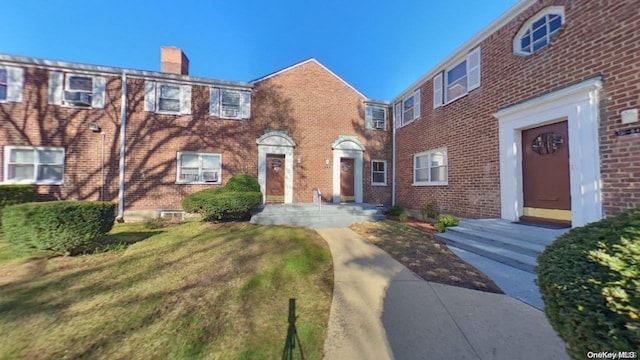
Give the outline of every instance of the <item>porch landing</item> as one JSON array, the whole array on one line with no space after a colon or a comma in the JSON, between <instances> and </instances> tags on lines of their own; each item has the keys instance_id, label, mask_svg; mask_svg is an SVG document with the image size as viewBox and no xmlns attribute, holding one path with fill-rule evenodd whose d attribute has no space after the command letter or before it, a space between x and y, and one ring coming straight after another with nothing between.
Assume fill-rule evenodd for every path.
<instances>
[{"instance_id":1,"label":"porch landing","mask_svg":"<svg viewBox=\"0 0 640 360\"><path fill-rule=\"evenodd\" d=\"M569 229L551 229L513 223L502 219L462 219L459 226L447 228L445 233L436 234L436 238L445 242L454 253L487 275L507 294L539 309L543 309L543 305L536 282L535 267L537 263L537 258L544 248Z\"/></svg>"},{"instance_id":2,"label":"porch landing","mask_svg":"<svg viewBox=\"0 0 640 360\"><path fill-rule=\"evenodd\" d=\"M385 218L381 210L376 205L363 203L331 204L323 204L319 207L317 204L305 203L298 203L296 204L267 204L258 209L251 219L251 223L265 225L286 225L301 226L313 228L328 228L347 227L353 223L367 221L377 221Z\"/></svg>"}]
</instances>

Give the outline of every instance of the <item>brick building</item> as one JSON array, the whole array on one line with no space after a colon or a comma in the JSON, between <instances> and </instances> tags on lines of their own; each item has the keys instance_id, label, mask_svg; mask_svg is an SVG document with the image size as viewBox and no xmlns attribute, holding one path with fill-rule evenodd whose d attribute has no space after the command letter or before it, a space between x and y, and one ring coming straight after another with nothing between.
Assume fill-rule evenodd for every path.
<instances>
[{"instance_id":1,"label":"brick building","mask_svg":"<svg viewBox=\"0 0 640 360\"><path fill-rule=\"evenodd\" d=\"M0 160L1 182L36 182L42 198L114 200L119 203L119 214L150 216L163 209L179 209L182 197L203 188L222 185L235 173L248 173L258 177L266 202L311 202L313 188L321 189L325 201L396 203L415 210L434 202L439 211L466 217L498 217L578 226L640 204L640 142L638 112L640 105L640 8L635 0L521 0L388 103L369 99L312 58L251 82L230 82L188 76L188 60L178 48L162 48L162 73L66 63L12 56L0 56Z\"/></svg>"}]
</instances>

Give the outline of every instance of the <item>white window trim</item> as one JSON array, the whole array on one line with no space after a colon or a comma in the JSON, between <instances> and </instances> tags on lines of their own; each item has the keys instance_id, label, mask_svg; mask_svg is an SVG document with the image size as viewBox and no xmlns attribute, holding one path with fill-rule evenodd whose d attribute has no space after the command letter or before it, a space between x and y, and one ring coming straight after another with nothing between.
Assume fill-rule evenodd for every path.
<instances>
[{"instance_id":1,"label":"white window trim","mask_svg":"<svg viewBox=\"0 0 640 360\"><path fill-rule=\"evenodd\" d=\"M62 147L21 146L4 146L4 169L3 184L23 184L46 185L62 185L64 182L64 177L66 157L66 150ZM10 156L12 150L23 149L35 151L38 150L61 150L63 159L62 162L62 178L59 180L37 180L38 167L40 164L36 151L36 162L34 162L34 178L30 180L8 180Z\"/></svg>"},{"instance_id":2,"label":"white window trim","mask_svg":"<svg viewBox=\"0 0 640 360\"><path fill-rule=\"evenodd\" d=\"M473 68L470 68L469 62L473 54L477 52L479 57L479 61L481 62L480 51L480 47L478 46L470 51L466 56L445 69L442 75L444 77L443 81L443 85L442 92L443 102L442 107L456 101L466 96L475 89L479 88L481 83L479 82L475 87L471 88L471 84L469 80L470 76L470 70L477 69L479 73L478 76L481 77L481 71L480 64ZM464 62L466 62L465 68L466 86L466 91L454 98L450 99L449 100L448 95L449 81L448 72Z\"/></svg>"},{"instance_id":3,"label":"white window trim","mask_svg":"<svg viewBox=\"0 0 640 360\"><path fill-rule=\"evenodd\" d=\"M183 88L180 84L167 82L156 82L155 105L155 113L162 114L177 115L181 115L182 102L183 94ZM178 87L179 89L178 102L179 100L179 111L160 110L160 100L161 88L163 85L170 86Z\"/></svg>"},{"instance_id":4,"label":"white window trim","mask_svg":"<svg viewBox=\"0 0 640 360\"><path fill-rule=\"evenodd\" d=\"M79 109L89 109L93 108L92 104L88 105L90 106L76 105L65 100L65 91L76 91L88 93L90 94L92 101L93 99L93 91L73 90L69 89L70 77L75 77L92 78L92 90L95 83L95 76L86 74L74 73L64 73L63 76L62 99L62 103L61 106L64 107Z\"/></svg>"},{"instance_id":5,"label":"white window trim","mask_svg":"<svg viewBox=\"0 0 640 360\"><path fill-rule=\"evenodd\" d=\"M413 181L412 186L437 186L448 185L448 178L449 180L448 172L449 168L448 163L448 151L446 147L441 147L443 148L439 148L419 153L413 154ZM447 176L447 181L416 181L416 165L417 157L426 156L430 156L431 154L442 151L445 153L445 164ZM431 169L431 165L429 165L428 169Z\"/></svg>"},{"instance_id":6,"label":"white window trim","mask_svg":"<svg viewBox=\"0 0 640 360\"><path fill-rule=\"evenodd\" d=\"M3 66L0 66L0 70L4 70L6 73L6 83L4 84L6 87L5 97L4 99L0 99L0 103L4 103L9 101L8 98L9 98L10 76L10 72L8 68Z\"/></svg>"},{"instance_id":7,"label":"white window trim","mask_svg":"<svg viewBox=\"0 0 640 360\"><path fill-rule=\"evenodd\" d=\"M370 104L366 104L365 107L365 129L371 130L386 131L387 129L387 120L388 114L387 107L383 106ZM382 109L384 113L383 118L384 123L383 127L381 127L369 126L369 124L367 120L367 108L373 108ZM373 124L373 113L372 111L371 120L371 124Z\"/></svg>"},{"instance_id":8,"label":"white window trim","mask_svg":"<svg viewBox=\"0 0 640 360\"><path fill-rule=\"evenodd\" d=\"M398 115L400 120L398 125L396 121L397 128L403 127L417 120L421 117L421 110L419 110L419 115L418 113L416 117L416 106L421 107L417 103L421 98L420 93L420 89L418 88L409 95L399 102L400 104L400 112ZM404 117L405 111L404 106L405 102L409 100L412 97L414 102L412 108L413 116L409 121L405 121Z\"/></svg>"},{"instance_id":9,"label":"white window trim","mask_svg":"<svg viewBox=\"0 0 640 360\"><path fill-rule=\"evenodd\" d=\"M176 180L176 184L196 184L217 185L222 184L222 154L218 153L193 152L190 151L185 151L181 152L177 152L177 157ZM219 156L220 168L217 182L195 181L188 181L180 180L181 156L182 154L194 155L198 155L200 158L202 155L213 156ZM200 165L199 172L203 171L202 170Z\"/></svg>"},{"instance_id":10,"label":"white window trim","mask_svg":"<svg viewBox=\"0 0 640 360\"><path fill-rule=\"evenodd\" d=\"M375 160L371 160L371 185L374 186L387 186L387 169L388 169L386 160L379 160L373 159ZM384 164L384 182L375 182L373 177L374 173L374 169L373 164L375 162L380 162Z\"/></svg>"},{"instance_id":11,"label":"white window trim","mask_svg":"<svg viewBox=\"0 0 640 360\"><path fill-rule=\"evenodd\" d=\"M538 21L541 18L548 15L560 15L561 19L561 24L560 28L564 27L565 21L565 11L563 6L550 6L543 9L527 20L516 34L513 40L513 48L514 54L522 56L527 56L531 55L544 48L548 46L551 41L553 36L557 35L557 31L551 38L547 33L548 41L547 45L535 51L529 53L522 50L521 45L521 39L527 31L530 29L534 22Z\"/></svg>"}]
</instances>

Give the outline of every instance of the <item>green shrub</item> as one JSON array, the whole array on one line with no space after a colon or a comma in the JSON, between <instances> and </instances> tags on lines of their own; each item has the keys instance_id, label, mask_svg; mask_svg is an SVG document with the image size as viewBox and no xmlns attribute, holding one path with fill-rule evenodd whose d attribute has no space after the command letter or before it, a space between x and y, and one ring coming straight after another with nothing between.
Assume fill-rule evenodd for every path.
<instances>
[{"instance_id":1,"label":"green shrub","mask_svg":"<svg viewBox=\"0 0 640 360\"><path fill-rule=\"evenodd\" d=\"M421 210L421 215L423 220L427 220L429 218L433 218L433 219L437 218L438 215L436 207L437 207L436 202L432 201L427 203L426 203Z\"/></svg>"},{"instance_id":2,"label":"green shrub","mask_svg":"<svg viewBox=\"0 0 640 360\"><path fill-rule=\"evenodd\" d=\"M249 175L244 174L240 174L232 177L224 187L220 188L211 188L198 191L183 199L182 204L183 210L189 213L196 213L201 215L204 221L221 220L240 220L245 218L262 202L262 196L257 180Z\"/></svg>"},{"instance_id":3,"label":"green shrub","mask_svg":"<svg viewBox=\"0 0 640 360\"><path fill-rule=\"evenodd\" d=\"M16 252L27 253L46 250L59 254L69 254L88 245L98 237L105 234L111 230L115 219L115 204L110 202L70 201L53 201L49 202L34 202L9 206L4 209L3 216L3 226L5 238Z\"/></svg>"},{"instance_id":4,"label":"green shrub","mask_svg":"<svg viewBox=\"0 0 640 360\"><path fill-rule=\"evenodd\" d=\"M403 223L407 222L408 218L408 214L405 212L404 212L399 215L399 221Z\"/></svg>"},{"instance_id":5,"label":"green shrub","mask_svg":"<svg viewBox=\"0 0 640 360\"><path fill-rule=\"evenodd\" d=\"M225 191L238 192L261 192L260 186L258 182L255 178L250 175L244 174L237 174L232 177L224 187Z\"/></svg>"},{"instance_id":6,"label":"green shrub","mask_svg":"<svg viewBox=\"0 0 640 360\"><path fill-rule=\"evenodd\" d=\"M619 349L619 351L638 351L640 342L640 209L633 209L616 216L573 229L561 236L554 242L539 256L537 269L538 283L545 306L545 313L554 329L568 345L569 354L574 358L583 358L587 352L605 349Z\"/></svg>"},{"instance_id":7,"label":"green shrub","mask_svg":"<svg viewBox=\"0 0 640 360\"><path fill-rule=\"evenodd\" d=\"M459 224L459 220L455 217L451 215L442 215L436 224L434 224L434 228L439 232L444 232L446 228L452 226L456 226Z\"/></svg>"},{"instance_id":8,"label":"green shrub","mask_svg":"<svg viewBox=\"0 0 640 360\"><path fill-rule=\"evenodd\" d=\"M398 205L393 205L387 212L388 215L393 216L399 216L405 212L404 208L402 206Z\"/></svg>"},{"instance_id":9,"label":"green shrub","mask_svg":"<svg viewBox=\"0 0 640 360\"><path fill-rule=\"evenodd\" d=\"M2 210L5 206L13 205L22 203L33 202L35 199L35 187L31 185L0 185L0 224L1 226Z\"/></svg>"}]
</instances>

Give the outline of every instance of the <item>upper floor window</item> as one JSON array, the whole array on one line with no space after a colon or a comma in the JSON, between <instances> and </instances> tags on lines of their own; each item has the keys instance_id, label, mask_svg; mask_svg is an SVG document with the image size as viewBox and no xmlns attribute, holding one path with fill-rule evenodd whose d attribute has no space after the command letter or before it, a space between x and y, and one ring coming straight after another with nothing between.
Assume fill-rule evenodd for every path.
<instances>
[{"instance_id":1,"label":"upper floor window","mask_svg":"<svg viewBox=\"0 0 640 360\"><path fill-rule=\"evenodd\" d=\"M8 101L15 102L20 102L22 99L22 90L23 86L24 72L22 68L6 67L0 67L0 102Z\"/></svg>"},{"instance_id":2,"label":"upper floor window","mask_svg":"<svg viewBox=\"0 0 640 360\"><path fill-rule=\"evenodd\" d=\"M152 81L145 81L145 97L144 110L160 113L178 115L191 114L191 101L192 87L189 85L182 85L174 83L168 83Z\"/></svg>"},{"instance_id":3,"label":"upper floor window","mask_svg":"<svg viewBox=\"0 0 640 360\"><path fill-rule=\"evenodd\" d=\"M414 156L414 180L413 185L448 185L448 169L447 148L442 148L416 154Z\"/></svg>"},{"instance_id":4,"label":"upper floor window","mask_svg":"<svg viewBox=\"0 0 640 360\"><path fill-rule=\"evenodd\" d=\"M365 105L365 129L386 130L386 117L387 111L386 107L382 106L370 105Z\"/></svg>"},{"instance_id":5,"label":"upper floor window","mask_svg":"<svg viewBox=\"0 0 640 360\"><path fill-rule=\"evenodd\" d=\"M442 73L438 73L433 79L433 91L434 109L442 105L456 100L464 96L480 86L480 71L481 59L480 48L478 47L468 53L466 57L446 70L444 73L444 82Z\"/></svg>"},{"instance_id":6,"label":"upper floor window","mask_svg":"<svg viewBox=\"0 0 640 360\"><path fill-rule=\"evenodd\" d=\"M251 91L237 90L211 87L210 90L210 115L223 118L238 119L250 119L251 95Z\"/></svg>"},{"instance_id":7,"label":"upper floor window","mask_svg":"<svg viewBox=\"0 0 640 360\"><path fill-rule=\"evenodd\" d=\"M402 101L395 104L394 113L395 122L397 127L401 127L419 118L421 110L421 96L420 89L417 89L416 91Z\"/></svg>"},{"instance_id":8,"label":"upper floor window","mask_svg":"<svg viewBox=\"0 0 640 360\"><path fill-rule=\"evenodd\" d=\"M5 158L5 182L16 183L47 184L61 184L63 179L64 158L65 154L63 148L47 147L17 146L5 146L4 150Z\"/></svg>"},{"instance_id":9,"label":"upper floor window","mask_svg":"<svg viewBox=\"0 0 640 360\"><path fill-rule=\"evenodd\" d=\"M48 99L50 104L74 107L104 108L106 89L106 78L101 76L96 76L85 74L73 74L58 72L50 72L49 77Z\"/></svg>"},{"instance_id":10,"label":"upper floor window","mask_svg":"<svg viewBox=\"0 0 640 360\"><path fill-rule=\"evenodd\" d=\"M177 173L177 183L202 183L221 184L221 155L212 153L179 152L177 156L177 162L178 166Z\"/></svg>"},{"instance_id":11,"label":"upper floor window","mask_svg":"<svg viewBox=\"0 0 640 360\"><path fill-rule=\"evenodd\" d=\"M519 55L530 55L548 45L552 39L564 23L564 8L560 6L546 7L525 23L521 28L514 39L514 52Z\"/></svg>"}]
</instances>

